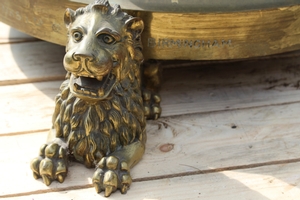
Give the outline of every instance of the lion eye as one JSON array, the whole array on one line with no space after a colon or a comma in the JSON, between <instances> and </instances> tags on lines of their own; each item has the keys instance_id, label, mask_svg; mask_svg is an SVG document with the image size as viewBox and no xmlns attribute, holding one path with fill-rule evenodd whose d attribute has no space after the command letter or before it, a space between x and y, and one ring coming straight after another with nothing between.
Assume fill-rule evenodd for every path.
<instances>
[{"instance_id":1,"label":"lion eye","mask_svg":"<svg viewBox=\"0 0 300 200\"><path fill-rule=\"evenodd\" d=\"M105 43L107 44L111 44L115 42L115 41L114 37L111 36L107 34L101 34L97 37L100 39Z\"/></svg>"},{"instance_id":2,"label":"lion eye","mask_svg":"<svg viewBox=\"0 0 300 200\"><path fill-rule=\"evenodd\" d=\"M72 34L75 41L77 41L77 42L81 40L82 38L82 33L77 31Z\"/></svg>"}]
</instances>

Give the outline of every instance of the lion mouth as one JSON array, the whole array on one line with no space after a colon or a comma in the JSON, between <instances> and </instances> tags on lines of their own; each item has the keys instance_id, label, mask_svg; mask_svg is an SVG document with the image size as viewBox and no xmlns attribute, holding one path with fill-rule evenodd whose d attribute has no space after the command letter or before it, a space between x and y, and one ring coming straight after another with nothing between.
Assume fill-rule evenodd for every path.
<instances>
[{"instance_id":1,"label":"lion mouth","mask_svg":"<svg viewBox=\"0 0 300 200\"><path fill-rule=\"evenodd\" d=\"M71 91L80 98L102 99L108 97L116 82L116 76L111 73L110 73L105 76L101 77L89 77L79 76L72 74L70 81Z\"/></svg>"}]
</instances>

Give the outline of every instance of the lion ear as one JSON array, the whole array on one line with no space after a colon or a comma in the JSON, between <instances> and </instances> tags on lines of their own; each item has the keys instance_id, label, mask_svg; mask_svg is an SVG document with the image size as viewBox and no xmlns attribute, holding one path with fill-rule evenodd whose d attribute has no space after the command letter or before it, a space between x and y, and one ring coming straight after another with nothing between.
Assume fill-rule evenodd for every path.
<instances>
[{"instance_id":1,"label":"lion ear","mask_svg":"<svg viewBox=\"0 0 300 200\"><path fill-rule=\"evenodd\" d=\"M125 23L125 27L127 31L134 31L136 35L134 36L136 37L141 34L144 28L144 24L141 18L137 17L135 17L128 19Z\"/></svg>"},{"instance_id":2,"label":"lion ear","mask_svg":"<svg viewBox=\"0 0 300 200\"><path fill-rule=\"evenodd\" d=\"M67 8L64 15L64 21L66 26L68 27L70 24L71 23L75 21L75 11L69 8Z\"/></svg>"},{"instance_id":3,"label":"lion ear","mask_svg":"<svg viewBox=\"0 0 300 200\"><path fill-rule=\"evenodd\" d=\"M103 5L95 4L92 8L97 11L99 11L103 14L107 14L107 13L109 9L109 7L105 5Z\"/></svg>"},{"instance_id":4,"label":"lion ear","mask_svg":"<svg viewBox=\"0 0 300 200\"><path fill-rule=\"evenodd\" d=\"M134 43L133 47L129 47L129 51L131 56L131 58L139 60L140 62L144 59L143 58L141 51L142 49L141 34L144 28L144 24L141 18L135 17L128 19L125 23L125 30L126 32L130 32L132 35L133 43Z\"/></svg>"}]
</instances>

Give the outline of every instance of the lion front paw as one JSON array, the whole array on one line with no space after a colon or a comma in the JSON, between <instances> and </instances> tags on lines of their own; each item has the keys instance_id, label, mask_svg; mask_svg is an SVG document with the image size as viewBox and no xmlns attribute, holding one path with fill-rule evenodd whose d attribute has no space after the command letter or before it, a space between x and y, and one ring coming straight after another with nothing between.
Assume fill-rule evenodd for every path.
<instances>
[{"instance_id":1,"label":"lion front paw","mask_svg":"<svg viewBox=\"0 0 300 200\"><path fill-rule=\"evenodd\" d=\"M42 178L44 182L47 186L51 184L53 180L56 180L61 183L64 181L67 174L67 154L66 149L55 143L53 143L48 145L46 144L42 146L41 145L39 157L36 158L32 160L30 166L33 172L33 175L35 179Z\"/></svg>"},{"instance_id":2,"label":"lion front paw","mask_svg":"<svg viewBox=\"0 0 300 200\"><path fill-rule=\"evenodd\" d=\"M106 191L105 192L104 196L107 197L109 196L118 189L120 190L122 194L125 194L129 188L132 181L130 174L130 170L126 162L121 162L120 159L119 159L114 156L108 156L110 157L106 157L102 158L100 162L98 163L96 172L94 173L93 180L93 184L98 194L102 191Z\"/></svg>"},{"instance_id":3,"label":"lion front paw","mask_svg":"<svg viewBox=\"0 0 300 200\"><path fill-rule=\"evenodd\" d=\"M145 89L142 91L143 95L144 109L145 113L145 117L148 119L155 119L155 120L159 118L161 114L161 109L160 105L161 99L160 95L158 93L152 92L149 90Z\"/></svg>"}]
</instances>

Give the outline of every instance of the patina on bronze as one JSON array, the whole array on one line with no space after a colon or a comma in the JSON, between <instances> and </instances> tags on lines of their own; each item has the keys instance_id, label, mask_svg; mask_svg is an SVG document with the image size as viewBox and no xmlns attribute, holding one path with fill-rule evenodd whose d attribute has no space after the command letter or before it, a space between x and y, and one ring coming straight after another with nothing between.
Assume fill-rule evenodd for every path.
<instances>
[{"instance_id":1,"label":"patina on bronze","mask_svg":"<svg viewBox=\"0 0 300 200\"><path fill-rule=\"evenodd\" d=\"M41 145L39 156L31 161L31 167L35 178L42 178L46 185L50 185L52 181L64 182L68 172L68 158L74 158L87 167L97 167L93 177L93 183L97 192L105 191L105 196L109 196L118 189L124 194L128 190L131 183L130 169L141 160L145 149L146 135L145 131L146 117L158 117L161 111L159 105L160 97L154 93L159 80L156 72L159 67L155 64L150 64L144 71L148 80L142 93L141 87L140 66L143 60L141 36L144 26L142 19L125 14L118 5L113 7L105 0L99 0L94 3L75 11L67 9L64 16L64 20L68 30L68 42L64 59L64 66L67 71L67 78L60 87L60 91L55 100L55 109L52 120L53 126L50 134L55 136L48 144ZM144 107L143 96L145 103Z\"/></svg>"}]
</instances>

